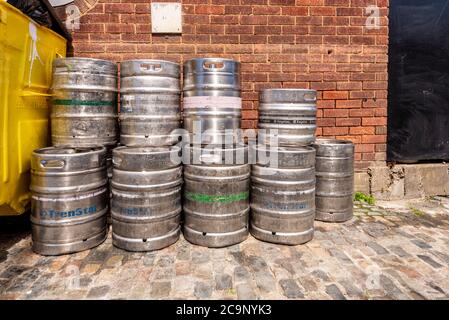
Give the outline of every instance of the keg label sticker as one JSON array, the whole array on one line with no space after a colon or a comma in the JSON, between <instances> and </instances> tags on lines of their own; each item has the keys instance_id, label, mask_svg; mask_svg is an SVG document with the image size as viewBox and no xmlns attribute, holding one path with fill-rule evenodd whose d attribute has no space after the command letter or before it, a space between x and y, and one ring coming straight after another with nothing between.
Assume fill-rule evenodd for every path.
<instances>
[{"instance_id":1,"label":"keg label sticker","mask_svg":"<svg viewBox=\"0 0 449 320\"><path fill-rule=\"evenodd\" d=\"M113 211L126 216L149 216L153 214L153 209L149 207L123 207L119 205L113 201L112 204L112 209ZM172 204L176 207L181 207L181 200L180 198L172 202L169 203L170 207ZM156 208L156 214L158 209L159 208Z\"/></svg>"},{"instance_id":2,"label":"keg label sticker","mask_svg":"<svg viewBox=\"0 0 449 320\"><path fill-rule=\"evenodd\" d=\"M224 195L211 195L201 194L189 192L185 192L185 197L189 200L197 202L206 203L217 203L215 202L224 203L228 203L235 202L243 200L247 200L249 197L249 193L248 191L236 194Z\"/></svg>"},{"instance_id":3,"label":"keg label sticker","mask_svg":"<svg viewBox=\"0 0 449 320\"><path fill-rule=\"evenodd\" d=\"M204 109L213 108L221 108L242 109L242 98L238 97L216 96L197 96L195 97L184 97L183 102L183 109L196 108L200 108Z\"/></svg>"},{"instance_id":4,"label":"keg label sticker","mask_svg":"<svg viewBox=\"0 0 449 320\"><path fill-rule=\"evenodd\" d=\"M261 203L263 208L278 210L285 211L290 211L303 210L308 208L309 207L307 203L294 203L290 204L280 203L267 202L265 201Z\"/></svg>"},{"instance_id":5,"label":"keg label sticker","mask_svg":"<svg viewBox=\"0 0 449 320\"><path fill-rule=\"evenodd\" d=\"M137 207L130 208L126 208L115 206L113 206L114 209L118 209L121 213L121 214L129 216L144 216L152 214L150 208L145 207L143 208L135 208Z\"/></svg>"},{"instance_id":6,"label":"keg label sticker","mask_svg":"<svg viewBox=\"0 0 449 320\"><path fill-rule=\"evenodd\" d=\"M96 206L90 206L92 207L79 208L73 209L75 210L63 211L58 211L50 209L51 210L41 210L40 215L43 218L69 218L78 217L80 216L92 214L97 212L97 210Z\"/></svg>"},{"instance_id":7,"label":"keg label sticker","mask_svg":"<svg viewBox=\"0 0 449 320\"><path fill-rule=\"evenodd\" d=\"M312 120L296 119L289 120L279 119L271 119L259 118L259 123L274 124L291 124L308 125L308 124L312 125L316 124L316 120Z\"/></svg>"},{"instance_id":8,"label":"keg label sticker","mask_svg":"<svg viewBox=\"0 0 449 320\"><path fill-rule=\"evenodd\" d=\"M73 105L98 106L114 106L116 105L116 101L102 101L86 100L66 99L57 99L53 100L53 105L60 105L69 106Z\"/></svg>"}]
</instances>

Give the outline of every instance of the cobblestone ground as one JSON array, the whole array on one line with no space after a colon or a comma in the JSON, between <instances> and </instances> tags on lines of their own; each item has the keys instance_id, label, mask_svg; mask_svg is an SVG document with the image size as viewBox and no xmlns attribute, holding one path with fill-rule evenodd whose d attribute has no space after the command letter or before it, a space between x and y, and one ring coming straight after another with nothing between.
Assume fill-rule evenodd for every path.
<instances>
[{"instance_id":1,"label":"cobblestone ground","mask_svg":"<svg viewBox=\"0 0 449 320\"><path fill-rule=\"evenodd\" d=\"M343 224L329 224L317 222L314 240L305 245L292 247L275 245L258 241L251 237L241 244L223 249L209 249L189 244L182 238L174 245L161 251L149 253L130 253L114 248L110 238L100 246L90 251L58 257L43 257L32 253L30 247L31 239L29 234L18 238L16 243L8 248L0 248L0 299L238 299L449 299L449 199L437 197L425 200L379 203L375 206L355 203L355 219Z\"/></svg>"}]
</instances>

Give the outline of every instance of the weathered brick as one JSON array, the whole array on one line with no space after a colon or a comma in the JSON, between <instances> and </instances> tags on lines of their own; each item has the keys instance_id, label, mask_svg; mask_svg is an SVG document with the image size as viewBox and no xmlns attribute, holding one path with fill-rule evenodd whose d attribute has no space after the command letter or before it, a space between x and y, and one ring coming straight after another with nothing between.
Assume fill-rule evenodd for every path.
<instances>
[{"instance_id":1,"label":"weathered brick","mask_svg":"<svg viewBox=\"0 0 449 320\"><path fill-rule=\"evenodd\" d=\"M256 111L259 90L270 87L301 88L310 88L318 90L319 123L325 125L327 130L317 129L317 133L351 138L359 145L376 145L376 155L370 146L356 155L362 165L370 163L371 159L379 160L385 158L385 144L387 110L388 52L388 0L379 0L381 29L365 30L365 8L377 1L364 0L187 0L183 3L183 33L171 35L151 34L150 4L139 1L99 3L93 6L81 19L81 29L74 31L74 51L76 55L121 60L133 58L158 58L181 62L199 56L224 56L242 61L242 73L243 103L245 110ZM244 112L242 122L245 127L252 128L257 126L256 112ZM65 15L64 10L58 10L58 14Z\"/></svg>"}]
</instances>

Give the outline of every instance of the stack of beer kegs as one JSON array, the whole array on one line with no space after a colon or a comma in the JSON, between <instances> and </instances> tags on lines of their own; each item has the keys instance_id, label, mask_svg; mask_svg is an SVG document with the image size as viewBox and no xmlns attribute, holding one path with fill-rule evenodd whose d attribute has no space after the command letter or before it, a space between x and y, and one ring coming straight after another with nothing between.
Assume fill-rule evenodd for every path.
<instances>
[{"instance_id":1,"label":"stack of beer kegs","mask_svg":"<svg viewBox=\"0 0 449 320\"><path fill-rule=\"evenodd\" d=\"M109 211L108 179L107 175L108 155L117 142L117 65L109 61L85 58L62 58L54 60L53 69L53 80L51 88L51 134L53 147L36 150L32 153L31 172L32 212L31 216L32 228L33 250L38 253L46 255L56 255L75 252L88 249L98 245L104 241L107 235L107 222L106 217Z\"/></svg>"},{"instance_id":2,"label":"stack of beer kegs","mask_svg":"<svg viewBox=\"0 0 449 320\"><path fill-rule=\"evenodd\" d=\"M236 244L246 239L248 234L250 167L248 163L248 148L243 142L241 132L241 113L242 105L241 94L240 63L234 60L217 58L187 60L184 65L183 110L184 127L188 132L190 140L184 151L184 225L183 230L184 236L189 242L208 247L222 247Z\"/></svg>"},{"instance_id":3,"label":"stack of beer kegs","mask_svg":"<svg viewBox=\"0 0 449 320\"><path fill-rule=\"evenodd\" d=\"M179 239L180 233L182 172L180 148L176 146L181 117L180 110L180 66L172 62L160 60L130 60L121 62L120 82L121 104L119 117L121 126L120 135L121 146L113 150L113 169L111 185L112 197L112 230L113 244L120 248L131 251L147 251L161 249L174 243Z\"/></svg>"},{"instance_id":4,"label":"stack of beer kegs","mask_svg":"<svg viewBox=\"0 0 449 320\"><path fill-rule=\"evenodd\" d=\"M265 89L260 94L258 133L258 144L256 148L256 163L252 167L251 190L251 232L253 236L261 240L275 243L293 245L301 244L309 241L313 238L315 211L315 149L310 146L315 140L316 122L316 91L299 89Z\"/></svg>"}]
</instances>

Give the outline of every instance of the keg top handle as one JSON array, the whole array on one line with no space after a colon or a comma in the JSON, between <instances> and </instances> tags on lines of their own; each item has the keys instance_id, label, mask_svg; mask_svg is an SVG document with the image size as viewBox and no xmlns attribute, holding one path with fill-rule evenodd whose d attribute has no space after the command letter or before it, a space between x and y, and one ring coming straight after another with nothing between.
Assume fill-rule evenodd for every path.
<instances>
[{"instance_id":1,"label":"keg top handle","mask_svg":"<svg viewBox=\"0 0 449 320\"><path fill-rule=\"evenodd\" d=\"M225 68L225 63L222 61L216 60L218 61L204 61L203 64L203 68L209 70L221 70Z\"/></svg>"},{"instance_id":2,"label":"keg top handle","mask_svg":"<svg viewBox=\"0 0 449 320\"><path fill-rule=\"evenodd\" d=\"M120 62L122 77L127 76L132 76L138 73L142 75L147 74L152 74L169 73L174 75L179 73L180 68L179 64L171 61L154 59L134 59L132 60L125 60Z\"/></svg>"},{"instance_id":3,"label":"keg top handle","mask_svg":"<svg viewBox=\"0 0 449 320\"><path fill-rule=\"evenodd\" d=\"M209 164L220 163L222 159L222 157L218 154L201 154L199 157L199 161L202 163L211 163Z\"/></svg>"},{"instance_id":4,"label":"keg top handle","mask_svg":"<svg viewBox=\"0 0 449 320\"><path fill-rule=\"evenodd\" d=\"M144 71L152 72L156 73L161 72L163 68L162 65L162 64L155 62L141 62L140 65L140 69Z\"/></svg>"},{"instance_id":5,"label":"keg top handle","mask_svg":"<svg viewBox=\"0 0 449 320\"><path fill-rule=\"evenodd\" d=\"M232 59L226 58L217 58L211 57L213 58L196 58L185 61L185 64L190 62L194 62L198 64L198 66L204 70L209 71L222 71L226 69L230 66L231 63L237 65L238 67L241 63L237 61Z\"/></svg>"},{"instance_id":6,"label":"keg top handle","mask_svg":"<svg viewBox=\"0 0 449 320\"><path fill-rule=\"evenodd\" d=\"M67 164L67 159L76 156L80 156L85 155L93 151L98 153L107 152L105 147L80 148L62 147L48 147L46 148L38 149L33 151L33 153L38 159L39 166L43 169L48 170L60 170L64 168ZM43 159L43 157L47 156L47 159Z\"/></svg>"},{"instance_id":7,"label":"keg top handle","mask_svg":"<svg viewBox=\"0 0 449 320\"><path fill-rule=\"evenodd\" d=\"M39 163L42 168L47 169L63 169L66 164L67 163L63 160L52 159L48 160L40 160L40 162Z\"/></svg>"},{"instance_id":8,"label":"keg top handle","mask_svg":"<svg viewBox=\"0 0 449 320\"><path fill-rule=\"evenodd\" d=\"M316 102L317 100L317 91L313 89L288 88L272 88L270 89L263 89L260 93L260 99L263 103L264 98L262 97L271 95L273 96L285 94L291 93L289 94L301 95L304 101L307 102Z\"/></svg>"}]
</instances>

